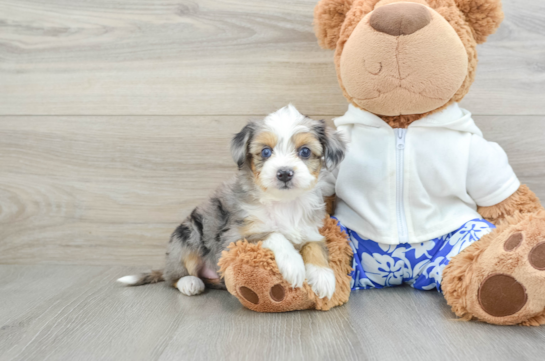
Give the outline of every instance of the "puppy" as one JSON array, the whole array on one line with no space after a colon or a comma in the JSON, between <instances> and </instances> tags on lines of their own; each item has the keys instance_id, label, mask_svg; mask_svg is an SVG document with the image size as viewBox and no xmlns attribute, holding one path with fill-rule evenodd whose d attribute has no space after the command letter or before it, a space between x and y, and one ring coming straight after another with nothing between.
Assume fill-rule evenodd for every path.
<instances>
[{"instance_id":1,"label":"puppy","mask_svg":"<svg viewBox=\"0 0 545 361\"><path fill-rule=\"evenodd\" d=\"M200 294L207 284L210 288L226 288L217 275L219 258L230 243L245 239L251 242L263 241L262 246L273 251L281 275L294 287L301 287L305 279L320 298L326 297L331 298L335 290L335 275L328 265L327 251L324 238L319 232L326 214L324 197L335 193L332 185L328 180L332 172L344 157L346 144L341 135L325 125L324 121L316 121L301 114L290 104L262 120L249 122L231 141L232 156L238 167L238 172L232 180L221 185L209 199L198 207L176 228L169 241L164 271L155 271L137 276L126 276L117 280L123 284L133 286L163 281L175 287L188 296Z\"/></svg>"}]
</instances>

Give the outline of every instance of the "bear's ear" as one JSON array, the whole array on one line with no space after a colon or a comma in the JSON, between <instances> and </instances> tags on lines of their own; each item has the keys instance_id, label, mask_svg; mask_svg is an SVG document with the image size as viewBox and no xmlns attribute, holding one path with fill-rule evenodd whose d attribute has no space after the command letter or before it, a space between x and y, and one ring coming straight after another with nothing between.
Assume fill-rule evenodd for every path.
<instances>
[{"instance_id":1,"label":"bear's ear","mask_svg":"<svg viewBox=\"0 0 545 361\"><path fill-rule=\"evenodd\" d=\"M346 13L350 10L353 0L320 0L314 10L314 30L321 48L335 50L337 41L339 39L340 31L343 23L345 19Z\"/></svg>"},{"instance_id":2,"label":"bear's ear","mask_svg":"<svg viewBox=\"0 0 545 361\"><path fill-rule=\"evenodd\" d=\"M489 35L493 34L497 29L501 23L504 17L502 9L501 0L455 0L458 7L465 15L467 21L473 29L475 35L475 39L478 44L484 43Z\"/></svg>"}]
</instances>

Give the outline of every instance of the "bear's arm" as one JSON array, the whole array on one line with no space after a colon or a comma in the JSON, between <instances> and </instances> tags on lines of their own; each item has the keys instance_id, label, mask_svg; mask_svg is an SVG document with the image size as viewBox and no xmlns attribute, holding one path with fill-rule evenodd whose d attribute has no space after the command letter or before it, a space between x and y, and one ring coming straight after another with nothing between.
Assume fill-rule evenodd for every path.
<instances>
[{"instance_id":1,"label":"bear's arm","mask_svg":"<svg viewBox=\"0 0 545 361\"><path fill-rule=\"evenodd\" d=\"M505 200L493 206L482 207L478 207L478 212L483 218L496 225L499 225L510 222L506 218L512 216L516 213L533 213L543 209L543 208L537 196L525 185L521 185L517 191Z\"/></svg>"}]
</instances>

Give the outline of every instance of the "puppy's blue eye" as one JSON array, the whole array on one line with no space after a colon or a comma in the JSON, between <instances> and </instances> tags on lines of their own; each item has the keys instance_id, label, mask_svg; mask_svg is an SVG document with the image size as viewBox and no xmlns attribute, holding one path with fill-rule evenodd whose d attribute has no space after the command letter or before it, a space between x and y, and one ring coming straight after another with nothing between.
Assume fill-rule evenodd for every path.
<instances>
[{"instance_id":1,"label":"puppy's blue eye","mask_svg":"<svg viewBox=\"0 0 545 361\"><path fill-rule=\"evenodd\" d=\"M261 154L262 158L266 158L264 159L271 157L272 153L272 150L269 148L264 148L261 152Z\"/></svg>"},{"instance_id":2,"label":"puppy's blue eye","mask_svg":"<svg viewBox=\"0 0 545 361\"><path fill-rule=\"evenodd\" d=\"M300 151L298 153L301 158L309 158L311 156L311 152L309 148L305 147L302 148L298 150Z\"/></svg>"}]
</instances>

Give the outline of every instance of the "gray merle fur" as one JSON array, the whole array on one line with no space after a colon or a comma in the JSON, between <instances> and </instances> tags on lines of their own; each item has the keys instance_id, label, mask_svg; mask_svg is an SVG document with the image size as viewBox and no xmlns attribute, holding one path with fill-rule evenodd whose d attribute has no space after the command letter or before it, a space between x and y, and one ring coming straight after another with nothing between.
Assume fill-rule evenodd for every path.
<instances>
[{"instance_id":1,"label":"gray merle fur","mask_svg":"<svg viewBox=\"0 0 545 361\"><path fill-rule=\"evenodd\" d=\"M338 133L333 131L330 127L327 126L324 120L320 120L318 124L313 127L313 131L317 134L319 140L322 145L324 152L325 164L328 169L333 169L339 165L344 158L346 150L346 143Z\"/></svg>"}]
</instances>

